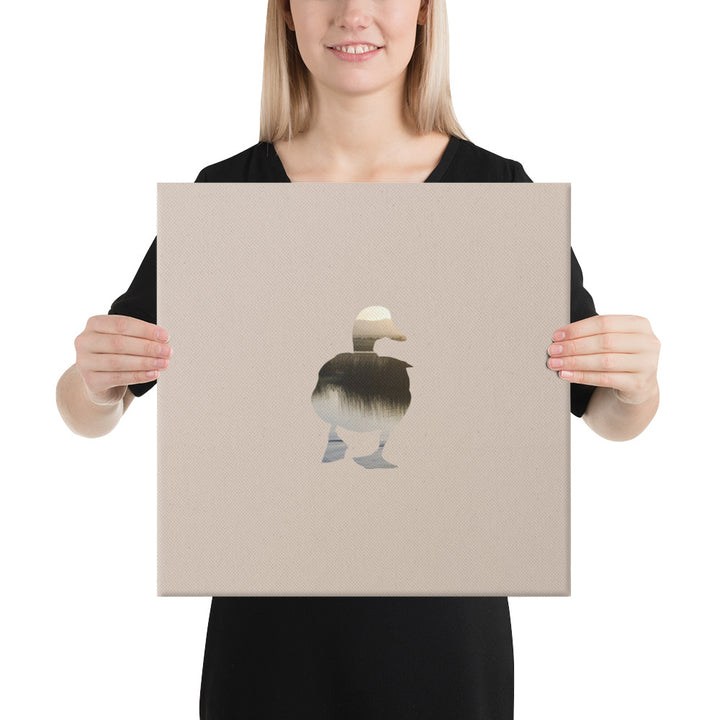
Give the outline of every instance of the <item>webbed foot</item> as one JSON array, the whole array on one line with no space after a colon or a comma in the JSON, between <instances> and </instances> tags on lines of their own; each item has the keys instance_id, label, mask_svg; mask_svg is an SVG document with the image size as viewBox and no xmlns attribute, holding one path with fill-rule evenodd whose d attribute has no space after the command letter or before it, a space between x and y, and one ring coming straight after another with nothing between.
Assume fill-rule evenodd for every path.
<instances>
[{"instance_id":1,"label":"webbed foot","mask_svg":"<svg viewBox=\"0 0 720 720\"><path fill-rule=\"evenodd\" d=\"M382 448L379 448L370 455L357 457L353 457L354 461L368 469L387 468L396 468L397 466L387 461L382 455Z\"/></svg>"}]
</instances>

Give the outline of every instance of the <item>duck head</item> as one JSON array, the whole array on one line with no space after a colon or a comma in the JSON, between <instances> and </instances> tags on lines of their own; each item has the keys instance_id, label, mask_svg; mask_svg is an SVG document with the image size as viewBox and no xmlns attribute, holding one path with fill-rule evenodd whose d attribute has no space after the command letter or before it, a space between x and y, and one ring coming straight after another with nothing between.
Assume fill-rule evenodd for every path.
<instances>
[{"instance_id":1,"label":"duck head","mask_svg":"<svg viewBox=\"0 0 720 720\"><path fill-rule=\"evenodd\" d=\"M356 318L353 329L353 348L355 352L372 352L376 340L386 337L398 341L405 341L406 337L399 332L392 321L389 310L381 306L371 306L363 309Z\"/></svg>"}]
</instances>

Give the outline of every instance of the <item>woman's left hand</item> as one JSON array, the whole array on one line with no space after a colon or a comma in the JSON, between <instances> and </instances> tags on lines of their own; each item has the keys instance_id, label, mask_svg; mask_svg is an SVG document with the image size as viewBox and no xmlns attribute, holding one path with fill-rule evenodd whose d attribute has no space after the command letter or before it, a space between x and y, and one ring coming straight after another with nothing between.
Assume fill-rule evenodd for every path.
<instances>
[{"instance_id":1,"label":"woman's left hand","mask_svg":"<svg viewBox=\"0 0 720 720\"><path fill-rule=\"evenodd\" d=\"M598 315L575 322L560 328L553 333L553 343L549 346L547 366L559 372L560 377L570 382L603 387L612 387L618 400L630 404L640 404L652 397L657 390L657 371L660 343L646 318L632 315Z\"/></svg>"}]
</instances>

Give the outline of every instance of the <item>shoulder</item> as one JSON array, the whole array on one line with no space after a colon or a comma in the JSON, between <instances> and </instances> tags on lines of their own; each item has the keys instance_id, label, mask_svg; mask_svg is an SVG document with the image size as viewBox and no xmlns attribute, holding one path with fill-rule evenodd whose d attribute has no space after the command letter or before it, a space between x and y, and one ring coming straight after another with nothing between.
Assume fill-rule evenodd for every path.
<instances>
[{"instance_id":1,"label":"shoulder","mask_svg":"<svg viewBox=\"0 0 720 720\"><path fill-rule=\"evenodd\" d=\"M443 180L454 182L531 182L521 163L515 160L507 158L476 145L469 140L459 138L458 147L450 167Z\"/></svg>"},{"instance_id":2,"label":"shoulder","mask_svg":"<svg viewBox=\"0 0 720 720\"><path fill-rule=\"evenodd\" d=\"M198 175L196 182L261 182L270 180L271 163L274 155L274 150L269 142L259 142L237 154L203 168Z\"/></svg>"}]
</instances>

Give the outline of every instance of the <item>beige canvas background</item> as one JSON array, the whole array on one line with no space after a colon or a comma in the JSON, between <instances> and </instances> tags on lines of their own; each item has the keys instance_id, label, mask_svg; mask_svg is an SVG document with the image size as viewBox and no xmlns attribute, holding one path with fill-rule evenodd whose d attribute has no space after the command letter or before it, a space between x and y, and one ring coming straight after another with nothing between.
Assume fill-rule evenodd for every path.
<instances>
[{"instance_id":1,"label":"beige canvas background","mask_svg":"<svg viewBox=\"0 0 720 720\"><path fill-rule=\"evenodd\" d=\"M546 367L546 349L556 328L569 322L570 192L569 184L241 183L226 184L158 183L158 323L169 330L174 358L158 382L158 595L567 595L570 591L569 385ZM352 352L352 325L359 311L373 304L387 307L406 341L378 340L374 351L410 362L411 407L389 437L384 453L395 469L365 469L351 458L377 448L379 434L339 433L352 446L343 461L322 463L329 428L309 402L321 366L340 352Z\"/></svg>"}]
</instances>

